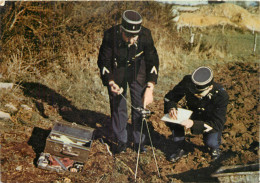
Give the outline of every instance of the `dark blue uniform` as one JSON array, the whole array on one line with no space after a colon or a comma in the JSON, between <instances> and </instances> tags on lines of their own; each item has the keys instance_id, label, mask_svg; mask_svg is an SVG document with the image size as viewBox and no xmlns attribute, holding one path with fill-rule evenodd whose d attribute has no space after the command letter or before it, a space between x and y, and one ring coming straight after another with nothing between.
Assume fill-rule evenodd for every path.
<instances>
[{"instance_id":1,"label":"dark blue uniform","mask_svg":"<svg viewBox=\"0 0 260 183\"><path fill-rule=\"evenodd\" d=\"M105 31L103 41L99 51L98 64L102 80L104 85L107 86L110 80L114 80L116 84L124 89L123 95L126 96L127 84L129 85L131 97L131 102L134 107L142 107L142 95L146 87L147 82L157 83L159 64L159 58L155 47L153 41L150 30L142 26L138 39L137 44L130 46L123 40L120 30L120 24ZM118 140L122 142L127 142L127 134L126 127L128 118L126 100L120 95L116 95L111 92L109 86L108 88L110 102L112 126ZM135 143L139 143L141 116L136 110L132 110L132 122L134 126L134 137Z\"/></svg>"},{"instance_id":2,"label":"dark blue uniform","mask_svg":"<svg viewBox=\"0 0 260 183\"><path fill-rule=\"evenodd\" d=\"M178 102L185 96L186 98L186 105L188 109L193 111L191 118L194 122L194 124L191 128L192 133L197 134L203 133L205 129L204 124L210 125L213 129L208 132L203 134L205 144L212 149L218 149L220 144L221 136L224 125L226 121L226 114L229 96L225 90L220 84L213 82L213 89L204 97L200 99L194 96L194 93L191 92L189 88L192 84L191 75L188 75L183 78L183 80L178 84L170 91L165 95L164 113L168 113L169 109L176 107ZM167 123L170 127L173 132L174 141L181 146L184 139L184 127L180 125L171 124Z\"/></svg>"}]
</instances>

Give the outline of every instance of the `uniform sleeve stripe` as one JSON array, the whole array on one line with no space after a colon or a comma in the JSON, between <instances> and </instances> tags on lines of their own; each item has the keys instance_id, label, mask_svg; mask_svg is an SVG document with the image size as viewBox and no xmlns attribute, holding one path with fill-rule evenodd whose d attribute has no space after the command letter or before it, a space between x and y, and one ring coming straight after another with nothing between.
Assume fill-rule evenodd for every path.
<instances>
[{"instance_id":1,"label":"uniform sleeve stripe","mask_svg":"<svg viewBox=\"0 0 260 183\"><path fill-rule=\"evenodd\" d=\"M164 99L165 102L169 102L170 100L166 98L164 98Z\"/></svg>"},{"instance_id":2,"label":"uniform sleeve stripe","mask_svg":"<svg viewBox=\"0 0 260 183\"><path fill-rule=\"evenodd\" d=\"M150 73L152 74L154 72L157 76L157 70L155 66L152 67L154 68L152 68Z\"/></svg>"},{"instance_id":3,"label":"uniform sleeve stripe","mask_svg":"<svg viewBox=\"0 0 260 183\"><path fill-rule=\"evenodd\" d=\"M108 69L105 67L103 67L102 74L103 76L107 71L108 75L110 73Z\"/></svg>"}]
</instances>

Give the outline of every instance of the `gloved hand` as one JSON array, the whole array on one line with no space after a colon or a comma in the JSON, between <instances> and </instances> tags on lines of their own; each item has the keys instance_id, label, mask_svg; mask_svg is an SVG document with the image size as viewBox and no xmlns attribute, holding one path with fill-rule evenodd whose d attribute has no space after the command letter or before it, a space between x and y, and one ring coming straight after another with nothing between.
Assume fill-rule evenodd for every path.
<instances>
[{"instance_id":1,"label":"gloved hand","mask_svg":"<svg viewBox=\"0 0 260 183\"><path fill-rule=\"evenodd\" d=\"M111 91L116 94L119 95L123 92L123 88L122 87L120 88L114 81L110 81L109 84Z\"/></svg>"}]
</instances>

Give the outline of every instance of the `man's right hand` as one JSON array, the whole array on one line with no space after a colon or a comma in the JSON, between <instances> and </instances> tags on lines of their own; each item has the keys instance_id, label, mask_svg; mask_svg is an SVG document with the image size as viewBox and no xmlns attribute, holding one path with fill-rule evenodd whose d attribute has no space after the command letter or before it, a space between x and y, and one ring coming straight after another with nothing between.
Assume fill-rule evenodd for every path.
<instances>
[{"instance_id":1,"label":"man's right hand","mask_svg":"<svg viewBox=\"0 0 260 183\"><path fill-rule=\"evenodd\" d=\"M171 108L169 111L169 115L173 120L177 120L177 109L175 108Z\"/></svg>"},{"instance_id":2,"label":"man's right hand","mask_svg":"<svg viewBox=\"0 0 260 183\"><path fill-rule=\"evenodd\" d=\"M123 92L123 88L120 88L114 81L110 81L109 84L111 91L116 94L119 95Z\"/></svg>"}]
</instances>

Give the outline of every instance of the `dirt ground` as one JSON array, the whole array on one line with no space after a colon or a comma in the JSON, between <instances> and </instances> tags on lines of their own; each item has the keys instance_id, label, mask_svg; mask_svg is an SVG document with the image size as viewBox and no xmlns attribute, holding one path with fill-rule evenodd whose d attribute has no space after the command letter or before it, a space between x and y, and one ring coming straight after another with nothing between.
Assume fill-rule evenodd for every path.
<instances>
[{"instance_id":1,"label":"dirt ground","mask_svg":"<svg viewBox=\"0 0 260 183\"><path fill-rule=\"evenodd\" d=\"M32 85L25 84L21 94L15 97L25 101L25 96L29 97L33 100L37 110L30 110L20 109L14 116L11 121L0 121L1 128L1 178L2 182L100 182L134 182L137 154L133 149L130 136L129 146L126 153L112 156L107 149L106 143L110 142L101 129L109 118L108 116L99 114L92 111L82 111L73 106L63 97L51 90L37 85ZM141 154L138 169L137 182L218 182L217 178L211 176L219 167L227 165L249 164L258 162L259 158L259 132L258 119L259 107L258 103L259 97L259 68L257 64L249 63L229 63L222 66L217 66L219 72L215 74L215 80L222 83L230 95L230 100L228 108L227 119L222 137L222 155L218 161L212 162L209 154L202 141L201 135L194 136L187 131L187 136L186 141L188 142L190 151L187 157L182 159L176 163L171 163L167 159L173 149L172 148L171 134L165 123L160 120L163 114L163 96L157 96L161 99L153 103L150 109L156 112L148 120L148 124L151 135L159 170L160 176L159 178L151 147L148 139L146 147L149 151L145 154ZM53 124L49 121L51 116L58 120L63 118L68 121L73 117L78 123L92 127L97 130L91 149L89 157L85 162L84 171L81 173L59 173L37 168L36 163L40 153L44 150L46 138L50 131ZM36 118L39 114L41 117L37 125L31 124L29 119ZM35 93L28 93L33 87L41 92ZM43 102L45 106L40 107L39 101ZM131 131L131 124L129 124L129 131Z\"/></svg>"}]
</instances>

